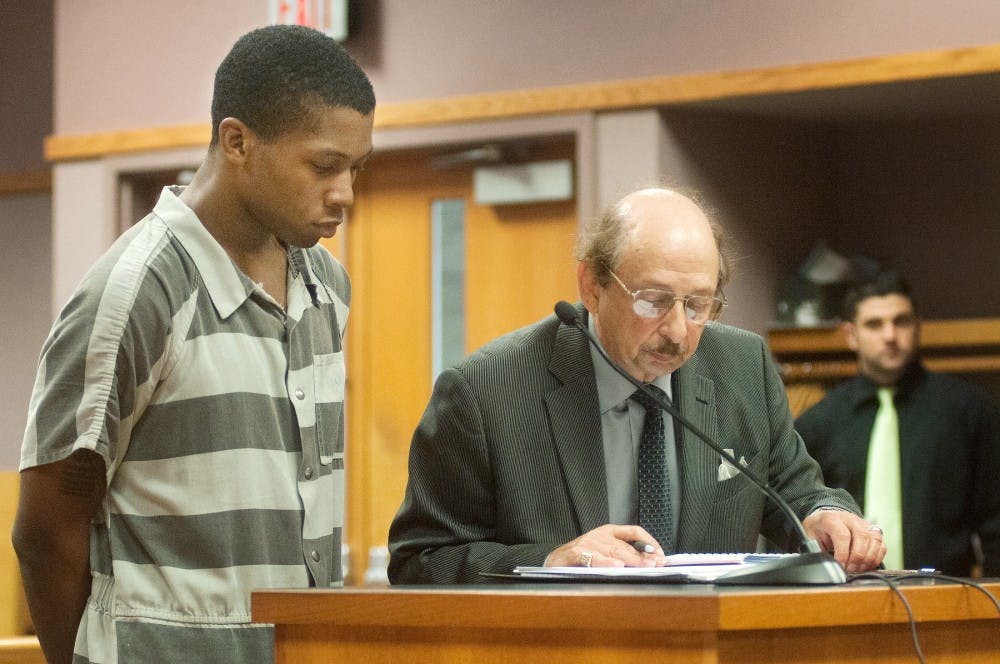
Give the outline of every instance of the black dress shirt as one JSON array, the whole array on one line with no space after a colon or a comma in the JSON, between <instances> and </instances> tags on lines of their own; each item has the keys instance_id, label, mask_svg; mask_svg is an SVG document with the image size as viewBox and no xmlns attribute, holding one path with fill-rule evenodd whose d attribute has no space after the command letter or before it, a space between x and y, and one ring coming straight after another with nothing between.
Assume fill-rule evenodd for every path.
<instances>
[{"instance_id":1,"label":"black dress shirt","mask_svg":"<svg viewBox=\"0 0 1000 664\"><path fill-rule=\"evenodd\" d=\"M1000 484L994 479L1000 467L1000 409L973 386L952 376L929 372L915 362L898 382L895 403L899 418L904 564L906 568L934 567L947 574L968 577L974 560L972 534L979 534L984 557L983 570L986 576L1000 576ZM826 485L847 489L863 508L867 457L871 431L878 406L877 385L867 378L859 375L830 390L823 400L802 414L795 423L813 457L821 464Z\"/></svg>"}]
</instances>

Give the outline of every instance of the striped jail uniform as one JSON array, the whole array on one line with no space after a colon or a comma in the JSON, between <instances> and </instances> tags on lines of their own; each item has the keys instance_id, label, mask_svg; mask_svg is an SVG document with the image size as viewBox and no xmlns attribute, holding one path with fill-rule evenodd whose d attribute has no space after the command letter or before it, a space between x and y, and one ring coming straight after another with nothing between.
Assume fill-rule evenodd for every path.
<instances>
[{"instance_id":1,"label":"striped jail uniform","mask_svg":"<svg viewBox=\"0 0 1000 664\"><path fill-rule=\"evenodd\" d=\"M273 627L250 624L250 591L256 588L342 585L340 552L344 507L344 360L342 342L350 301L350 281L344 268L323 248L290 248L286 311L242 273L179 197L180 188L165 188L153 212L122 236L89 272L59 316L43 348L22 449L21 469L61 460L80 448L97 452L105 461L107 493L91 530L92 591L77 636L75 662L270 662L273 658Z\"/></svg>"}]
</instances>

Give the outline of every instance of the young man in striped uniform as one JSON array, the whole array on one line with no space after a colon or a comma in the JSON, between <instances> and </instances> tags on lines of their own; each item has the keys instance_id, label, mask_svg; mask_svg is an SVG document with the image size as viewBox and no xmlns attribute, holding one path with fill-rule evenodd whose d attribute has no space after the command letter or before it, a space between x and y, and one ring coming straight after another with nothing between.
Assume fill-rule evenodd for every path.
<instances>
[{"instance_id":1,"label":"young man in striped uniform","mask_svg":"<svg viewBox=\"0 0 1000 664\"><path fill-rule=\"evenodd\" d=\"M270 662L273 657L272 628L250 623L250 593L253 588L339 585L344 481L343 399L345 379L342 343L352 290L345 270L317 241L333 236L353 201L353 181L372 149L373 90L365 74L332 38L299 26L269 26L240 38L216 72L209 153L188 187L166 187L152 212L128 232L93 266L59 316L43 348L22 450L20 499L14 535L31 612L43 650L49 662Z\"/></svg>"}]
</instances>

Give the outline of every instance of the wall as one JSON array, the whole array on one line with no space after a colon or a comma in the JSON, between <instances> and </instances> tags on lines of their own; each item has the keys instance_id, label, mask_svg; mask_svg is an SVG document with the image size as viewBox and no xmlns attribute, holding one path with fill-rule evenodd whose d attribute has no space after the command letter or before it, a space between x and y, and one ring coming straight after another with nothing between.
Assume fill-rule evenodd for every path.
<instances>
[{"instance_id":1,"label":"wall","mask_svg":"<svg viewBox=\"0 0 1000 664\"><path fill-rule=\"evenodd\" d=\"M0 471L17 468L29 397L34 378L37 358L50 322L51 262L51 206L47 193L0 196L0 231L4 239L0 251L0 324L4 337L0 347L0 366L4 369L0 385ZM0 8L0 104L6 119L0 123L0 174L39 171L45 168L42 146L43 137L52 132L53 0L1 0Z\"/></svg>"},{"instance_id":2,"label":"wall","mask_svg":"<svg viewBox=\"0 0 1000 664\"><path fill-rule=\"evenodd\" d=\"M882 123L876 126L846 125L840 131L842 175L840 224L831 235L845 253L863 253L906 272L918 296L924 314L929 317L1000 317L1000 300L994 291L1000 280L1000 117Z\"/></svg>"},{"instance_id":3,"label":"wall","mask_svg":"<svg viewBox=\"0 0 1000 664\"><path fill-rule=\"evenodd\" d=\"M51 240L48 219L51 215L49 197L43 194L0 197L0 226L5 237L3 259L0 263L0 315L5 336L0 346L0 366L4 369L0 381L0 470L17 468L21 440L25 427L27 409L39 353L51 323L49 301L51 278L49 261Z\"/></svg>"},{"instance_id":4,"label":"wall","mask_svg":"<svg viewBox=\"0 0 1000 664\"><path fill-rule=\"evenodd\" d=\"M995 43L1000 6L991 0L961 0L944 4L930 0L839 0L835 2L696 0L579 0L569 5L561 0L511 0L495 3L442 0L427 3L404 0L351 1L357 29L346 45L371 75L380 102L422 99L481 92L682 73L739 69ZM165 3L124 0L56 0L56 133L71 134L207 122L213 69L239 34L267 22L266 0L175 0Z\"/></svg>"},{"instance_id":5,"label":"wall","mask_svg":"<svg viewBox=\"0 0 1000 664\"><path fill-rule=\"evenodd\" d=\"M452 0L418 4L397 0L352 2L352 32L346 46L369 72L381 102L681 73L740 69L992 43L1000 5L984 0L943 4L929 1L895 0L804 3L789 0L734 3L727 0L637 0L627 3L581 0L569 11L557 0L516 0L491 5ZM777 281L805 257L812 240L825 224L841 223L839 212L816 203L829 197L830 172L810 173L809 166L822 162L835 169L828 152L841 148L818 130L751 119L718 122L709 115L677 112L665 131L650 127L646 110L627 145L661 146L659 158L598 144L596 196L604 202L609 191L634 175L652 177L657 168L676 180L702 188L732 226L745 258L726 319L762 332L769 321ZM199 0L177 0L169 5L118 0L56 0L56 76L55 133L72 134L207 122L213 68L239 34L268 21L267 1L215 0L209 12ZM96 174L85 164L60 164L58 181L70 188L56 199L57 237L84 236L75 219L62 220L60 211L97 203L83 200ZM95 256L78 250L79 244L65 240L56 253L55 299L60 302ZM778 169L762 169L763 154L788 162ZM599 127L629 121L622 114L605 121L598 117Z\"/></svg>"},{"instance_id":6,"label":"wall","mask_svg":"<svg viewBox=\"0 0 1000 664\"><path fill-rule=\"evenodd\" d=\"M501 90L693 72L760 67L992 43L1000 5L984 0L942 3L908 0L841 0L836 3L803 3L790 0L733 3L727 0L637 0L627 3L581 0L569 11L557 0L481 3L447 0L418 4L397 0L352 2L352 34L346 45L370 73L381 103ZM199 0L178 0L168 5L117 0L57 0L56 39L56 79L55 132L69 134L207 122L213 68L240 33L267 22L267 1L215 0L209 12ZM749 299L735 298L729 315L733 321L761 331L768 320L759 303L771 304L776 280L804 257L809 245L794 226L830 223L838 217L818 212L811 198L825 193L813 183L792 182L807 170L760 173L756 176L774 187L732 177L730 165L743 148L750 150L738 161L743 174L761 169L755 151L784 150L792 159L813 159L832 144L813 138L796 142L802 131L768 124L710 126L711 119L678 122L667 139L645 124L635 126L631 145L664 143L659 164L672 178L707 187L712 196L728 198L747 187L762 186L768 197L750 197L761 205L756 211L724 201L712 201L730 216L746 257L741 285ZM93 256L74 251L57 251L56 300L62 300ZM641 171L656 160L613 157L614 147L604 146L610 160L599 164L598 197L607 198L603 181L622 182L622 171ZM90 184L67 174L59 180L76 189L55 209L70 209ZM705 172L706 165L726 144L735 150L733 158L716 162L719 173ZM771 132L748 141L730 131Z\"/></svg>"},{"instance_id":7,"label":"wall","mask_svg":"<svg viewBox=\"0 0 1000 664\"><path fill-rule=\"evenodd\" d=\"M53 45L53 0L1 0L0 5L0 92L0 106L8 116L0 125L0 173L38 170L45 166L41 139L52 131Z\"/></svg>"},{"instance_id":8,"label":"wall","mask_svg":"<svg viewBox=\"0 0 1000 664\"><path fill-rule=\"evenodd\" d=\"M668 110L662 113L669 139L664 145L664 172L672 173L679 182L700 192L733 237L736 251L733 282L727 289L728 306L722 320L763 334L775 317L774 303L778 281L794 270L823 230L837 222L831 201L836 197L836 179L828 169L817 169L831 149L829 130L815 124L702 111Z\"/></svg>"}]
</instances>

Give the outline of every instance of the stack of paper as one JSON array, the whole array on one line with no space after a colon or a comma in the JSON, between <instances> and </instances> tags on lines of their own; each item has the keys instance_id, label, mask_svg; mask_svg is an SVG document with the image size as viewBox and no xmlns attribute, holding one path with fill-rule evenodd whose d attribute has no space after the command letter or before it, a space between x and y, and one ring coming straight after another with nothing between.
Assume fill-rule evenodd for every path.
<instances>
[{"instance_id":1,"label":"stack of paper","mask_svg":"<svg viewBox=\"0 0 1000 664\"><path fill-rule=\"evenodd\" d=\"M699 554L675 554L668 556L664 566L648 568L620 567L547 567L519 566L512 571L523 578L548 579L610 580L643 580L667 582L712 582L725 574L763 562L796 555L792 554L720 553L701 553Z\"/></svg>"}]
</instances>

